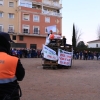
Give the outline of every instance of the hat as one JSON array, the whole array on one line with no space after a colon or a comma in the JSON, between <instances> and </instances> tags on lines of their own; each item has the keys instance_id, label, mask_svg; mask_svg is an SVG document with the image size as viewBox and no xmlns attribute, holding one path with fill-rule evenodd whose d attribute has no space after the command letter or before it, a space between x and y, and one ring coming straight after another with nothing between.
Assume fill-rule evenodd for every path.
<instances>
[{"instance_id":1,"label":"hat","mask_svg":"<svg viewBox=\"0 0 100 100\"><path fill-rule=\"evenodd\" d=\"M49 31L52 32L52 30Z\"/></svg>"},{"instance_id":2,"label":"hat","mask_svg":"<svg viewBox=\"0 0 100 100\"><path fill-rule=\"evenodd\" d=\"M4 37L8 42L13 42L11 39L9 34L4 32L0 32L0 36Z\"/></svg>"}]
</instances>

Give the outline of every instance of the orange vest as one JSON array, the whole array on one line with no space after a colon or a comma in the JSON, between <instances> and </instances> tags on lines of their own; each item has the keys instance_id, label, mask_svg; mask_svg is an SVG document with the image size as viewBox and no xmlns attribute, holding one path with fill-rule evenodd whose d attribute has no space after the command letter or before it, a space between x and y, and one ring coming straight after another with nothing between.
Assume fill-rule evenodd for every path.
<instances>
[{"instance_id":1,"label":"orange vest","mask_svg":"<svg viewBox=\"0 0 100 100\"><path fill-rule=\"evenodd\" d=\"M16 57L11 56L6 53L2 52L0 52L0 83L7 83L15 81L17 79L15 75L16 71L17 64L18 60L18 58Z\"/></svg>"},{"instance_id":2,"label":"orange vest","mask_svg":"<svg viewBox=\"0 0 100 100\"><path fill-rule=\"evenodd\" d=\"M51 40L54 39L54 34L50 34L50 38Z\"/></svg>"}]
</instances>

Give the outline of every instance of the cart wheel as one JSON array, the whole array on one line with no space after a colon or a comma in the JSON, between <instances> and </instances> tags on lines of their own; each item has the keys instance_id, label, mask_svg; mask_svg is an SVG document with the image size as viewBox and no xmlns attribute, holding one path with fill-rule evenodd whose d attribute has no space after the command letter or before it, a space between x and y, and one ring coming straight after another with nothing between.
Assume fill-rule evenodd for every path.
<instances>
[{"instance_id":1,"label":"cart wheel","mask_svg":"<svg viewBox=\"0 0 100 100\"><path fill-rule=\"evenodd\" d=\"M43 65L43 69L46 69L45 65L44 67Z\"/></svg>"},{"instance_id":2,"label":"cart wheel","mask_svg":"<svg viewBox=\"0 0 100 100\"><path fill-rule=\"evenodd\" d=\"M68 69L72 68L70 67L72 66L68 66Z\"/></svg>"},{"instance_id":3,"label":"cart wheel","mask_svg":"<svg viewBox=\"0 0 100 100\"><path fill-rule=\"evenodd\" d=\"M57 66L53 66L52 69L57 70Z\"/></svg>"}]
</instances>

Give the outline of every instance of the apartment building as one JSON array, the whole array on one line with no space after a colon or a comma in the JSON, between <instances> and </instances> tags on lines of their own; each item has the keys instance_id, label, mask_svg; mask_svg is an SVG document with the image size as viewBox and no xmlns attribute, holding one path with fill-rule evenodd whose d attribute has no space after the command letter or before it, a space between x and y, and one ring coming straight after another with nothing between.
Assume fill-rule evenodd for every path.
<instances>
[{"instance_id":1,"label":"apartment building","mask_svg":"<svg viewBox=\"0 0 100 100\"><path fill-rule=\"evenodd\" d=\"M11 38L15 43L12 44L13 47L20 48L30 48L41 49L43 44L45 43L45 39L47 35L47 29L46 27L54 25L56 25L56 33L54 34L62 34L62 17L61 12L62 6L60 0L0 0L0 31L8 32L10 34Z\"/></svg>"}]
</instances>

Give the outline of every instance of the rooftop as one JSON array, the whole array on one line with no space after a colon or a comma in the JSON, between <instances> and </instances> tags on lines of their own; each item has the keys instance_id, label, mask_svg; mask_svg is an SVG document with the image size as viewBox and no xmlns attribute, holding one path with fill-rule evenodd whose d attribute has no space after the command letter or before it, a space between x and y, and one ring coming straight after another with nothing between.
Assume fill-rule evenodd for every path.
<instances>
[{"instance_id":1,"label":"rooftop","mask_svg":"<svg viewBox=\"0 0 100 100\"><path fill-rule=\"evenodd\" d=\"M100 42L100 39L98 39L96 40L86 42L89 43Z\"/></svg>"}]
</instances>

